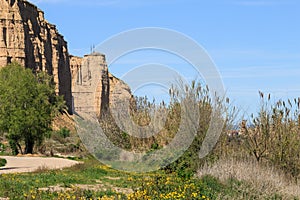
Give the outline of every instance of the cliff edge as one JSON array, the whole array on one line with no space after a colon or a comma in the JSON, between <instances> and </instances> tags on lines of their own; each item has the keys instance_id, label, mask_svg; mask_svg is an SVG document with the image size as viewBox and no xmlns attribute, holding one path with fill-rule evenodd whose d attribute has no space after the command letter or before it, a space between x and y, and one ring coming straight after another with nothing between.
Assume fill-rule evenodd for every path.
<instances>
[{"instance_id":1,"label":"cliff edge","mask_svg":"<svg viewBox=\"0 0 300 200\"><path fill-rule=\"evenodd\" d=\"M39 9L34 5L24 0L0 0L0 66L4 66L14 61L15 61L34 71L44 71L53 76L54 81L56 85L56 93L63 96L68 107L69 113L72 113L72 103L71 80L70 60L67 45L67 43L62 35L57 30L55 25L51 24L44 19L44 12Z\"/></svg>"}]
</instances>

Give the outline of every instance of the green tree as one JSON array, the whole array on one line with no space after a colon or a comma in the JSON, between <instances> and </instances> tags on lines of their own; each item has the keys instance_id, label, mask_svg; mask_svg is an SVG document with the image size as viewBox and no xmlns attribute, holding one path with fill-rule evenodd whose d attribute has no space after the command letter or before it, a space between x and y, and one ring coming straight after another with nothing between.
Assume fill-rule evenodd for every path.
<instances>
[{"instance_id":1,"label":"green tree","mask_svg":"<svg viewBox=\"0 0 300 200\"><path fill-rule=\"evenodd\" d=\"M20 152L23 154L33 153L33 149L35 145L40 145L51 130L51 124L53 119L58 112L65 108L65 105L63 99L55 94L55 88L51 77L43 72L34 74L30 69L26 69L18 64L17 63L13 63L1 69L0 70L0 131L5 132L12 148L13 154L17 154ZM25 146L24 152L21 146L23 141Z\"/></svg>"}]
</instances>

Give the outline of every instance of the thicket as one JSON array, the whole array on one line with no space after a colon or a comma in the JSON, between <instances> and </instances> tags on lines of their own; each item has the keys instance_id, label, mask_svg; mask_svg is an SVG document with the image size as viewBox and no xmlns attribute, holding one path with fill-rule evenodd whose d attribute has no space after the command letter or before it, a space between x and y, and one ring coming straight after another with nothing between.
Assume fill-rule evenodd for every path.
<instances>
[{"instance_id":1,"label":"thicket","mask_svg":"<svg viewBox=\"0 0 300 200\"><path fill-rule=\"evenodd\" d=\"M169 90L170 100L168 104L162 102L158 104L154 100L150 102L146 97L137 97L131 101L130 108L130 123L143 127L148 125L148 132L153 133L159 129L158 133L150 136L145 135L145 130L137 128L132 124L128 124L128 120L123 124L117 124L115 120L127 119L126 116L120 116L128 111L124 110L118 110L118 116L113 116L111 113L99 119L102 128L106 134L114 144L132 151L139 152L150 152L167 146L174 138L180 129L185 131L185 137L182 138L182 144L187 137L194 137L194 139L189 147L177 161L165 167L164 170L171 173L176 172L182 177L190 178L205 161L217 159L218 156L214 150L206 159L199 159L199 152L212 120L223 120L220 132L220 137L224 137L227 128L232 121L234 113L230 108L228 100L224 102L224 98L218 97L212 97L208 87L203 86L200 82L193 81L190 85L186 85L180 82ZM135 137L120 130L128 130L135 133ZM216 115L216 112L218 116L212 117L212 114ZM184 114L186 119L183 119L183 112ZM218 132L214 137L218 137ZM213 141L210 145L214 146Z\"/></svg>"},{"instance_id":2,"label":"thicket","mask_svg":"<svg viewBox=\"0 0 300 200\"><path fill-rule=\"evenodd\" d=\"M289 175L295 178L299 177L300 173L300 98L296 98L293 100L279 100L273 103L270 95L265 95L260 92L261 106L258 116L252 118L251 127L247 126L244 129L243 141L242 146L247 152L259 162L268 162L281 169Z\"/></svg>"},{"instance_id":3,"label":"thicket","mask_svg":"<svg viewBox=\"0 0 300 200\"><path fill-rule=\"evenodd\" d=\"M180 85L170 89L170 101L168 105L164 103L156 104L155 101L150 102L147 97L141 98L136 98L131 102L130 111L130 118L138 125L143 126L151 124L152 126L163 127L158 134L148 137L140 138L131 136L125 132L121 131L111 115L99 120L106 133L115 144L132 151L151 151L162 148L169 144L175 136L178 131L181 124L182 102L188 102L188 104L195 104L200 116L199 121L191 120L196 126L189 127L192 133L194 127L197 127L195 138L188 149L176 162L172 163L164 168L167 172L175 172L184 177L189 178L200 168L205 164L212 164L221 158L230 159L234 158L239 159L255 158L258 163L270 164L282 170L295 179L299 176L300 172L300 98L285 101L281 100L274 103L270 96L259 93L261 100L260 111L252 116L248 121L238 118L238 109L231 104L228 98L222 97L213 97L210 93L208 88L194 81L191 85ZM199 158L199 151L204 146L203 142L208 130L209 126L214 125L216 117L212 116L213 112L219 113L219 119L225 120L220 132L220 136L217 142L207 156L203 158ZM235 130L237 134L228 134L236 128L239 123L239 130ZM154 117L157 113L166 117ZM136 134L141 136L145 133L141 132ZM142 131L137 129L131 131ZM190 133L186 132L188 138Z\"/></svg>"}]
</instances>

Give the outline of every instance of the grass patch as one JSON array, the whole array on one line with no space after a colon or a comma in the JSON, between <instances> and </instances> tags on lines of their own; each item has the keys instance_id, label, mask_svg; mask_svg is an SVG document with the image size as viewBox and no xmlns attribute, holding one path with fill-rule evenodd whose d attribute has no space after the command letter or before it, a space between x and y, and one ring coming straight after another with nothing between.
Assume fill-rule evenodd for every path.
<instances>
[{"instance_id":1,"label":"grass patch","mask_svg":"<svg viewBox=\"0 0 300 200\"><path fill-rule=\"evenodd\" d=\"M223 181L210 175L206 175L199 178L194 177L189 179L184 179L175 174L168 174L163 171L159 171L145 174L126 173L115 170L101 164L93 159L87 159L83 164L79 164L67 169L61 170L52 170L42 169L37 172L20 174L4 174L0 175L0 197L7 197L11 199L88 199L176 199L238 199L260 199L261 193L253 189L247 190L249 185L245 182L234 179L230 179ZM266 199L285 199L281 196L276 194L266 195Z\"/></svg>"}]
</instances>

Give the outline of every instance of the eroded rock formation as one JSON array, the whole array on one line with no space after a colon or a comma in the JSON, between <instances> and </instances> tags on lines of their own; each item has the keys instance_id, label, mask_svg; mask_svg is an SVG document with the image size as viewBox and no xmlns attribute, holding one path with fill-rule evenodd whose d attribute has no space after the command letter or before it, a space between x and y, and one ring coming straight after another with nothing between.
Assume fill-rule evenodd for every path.
<instances>
[{"instance_id":1,"label":"eroded rock formation","mask_svg":"<svg viewBox=\"0 0 300 200\"><path fill-rule=\"evenodd\" d=\"M14 61L18 62L24 66L33 70L34 71L46 71L48 74L53 75L54 81L56 84L56 91L58 95L63 95L71 114L72 110L71 76L71 75L67 43L62 35L58 33L56 27L45 20L43 12L34 5L24 0L0 0L0 66L4 66Z\"/></svg>"},{"instance_id":2,"label":"eroded rock formation","mask_svg":"<svg viewBox=\"0 0 300 200\"><path fill-rule=\"evenodd\" d=\"M53 76L56 87L57 94L63 95L71 114L75 110L83 110L87 112L95 112L99 115L107 110L110 105L123 98L131 98L130 88L126 84L109 73L104 55L98 53L94 53L83 58L69 55L66 41L62 35L57 31L56 26L51 24L44 19L44 12L25 0L0 0L0 67L15 61L34 71L44 71Z\"/></svg>"},{"instance_id":3,"label":"eroded rock formation","mask_svg":"<svg viewBox=\"0 0 300 200\"><path fill-rule=\"evenodd\" d=\"M105 59L105 55L98 53L94 53L84 56L83 58L74 56L70 56L71 69L72 73L72 83L74 103L74 110L80 112L95 113L99 116L106 113L110 106L119 100L124 99L128 100L132 97L130 89L128 85L108 72L107 64Z\"/></svg>"}]
</instances>

